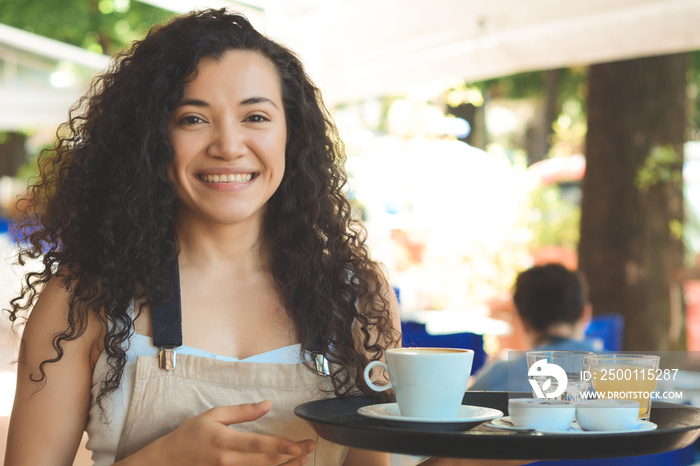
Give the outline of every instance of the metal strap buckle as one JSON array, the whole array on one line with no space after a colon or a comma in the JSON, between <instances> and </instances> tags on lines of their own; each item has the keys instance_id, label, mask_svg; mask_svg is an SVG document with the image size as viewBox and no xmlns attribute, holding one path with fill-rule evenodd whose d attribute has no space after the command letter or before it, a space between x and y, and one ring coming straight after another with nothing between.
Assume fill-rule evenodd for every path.
<instances>
[{"instance_id":1,"label":"metal strap buckle","mask_svg":"<svg viewBox=\"0 0 700 466\"><path fill-rule=\"evenodd\" d=\"M314 356L314 360L317 373L321 375L330 375L330 370L328 361L323 354L317 354Z\"/></svg>"},{"instance_id":2,"label":"metal strap buckle","mask_svg":"<svg viewBox=\"0 0 700 466\"><path fill-rule=\"evenodd\" d=\"M167 347L161 347L159 353L159 365L161 369L169 371L174 369L176 365L176 355L174 346Z\"/></svg>"}]
</instances>

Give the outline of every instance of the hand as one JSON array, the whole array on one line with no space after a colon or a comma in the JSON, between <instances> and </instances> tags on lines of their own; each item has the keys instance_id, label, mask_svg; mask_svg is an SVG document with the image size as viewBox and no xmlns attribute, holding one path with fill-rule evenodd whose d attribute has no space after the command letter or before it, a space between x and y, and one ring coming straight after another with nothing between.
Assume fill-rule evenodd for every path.
<instances>
[{"instance_id":1,"label":"hand","mask_svg":"<svg viewBox=\"0 0 700 466\"><path fill-rule=\"evenodd\" d=\"M290 440L266 435L240 432L227 426L233 424L247 422L257 419L268 413L271 408L271 401L264 401L258 403L216 407L186 421L176 430L161 438L126 460L123 464L141 464L144 459L149 458L149 464L187 465L269 466L273 465L300 466L307 460L306 456L315 450L315 443L311 440L295 442ZM153 462L154 457L158 462Z\"/></svg>"}]
</instances>

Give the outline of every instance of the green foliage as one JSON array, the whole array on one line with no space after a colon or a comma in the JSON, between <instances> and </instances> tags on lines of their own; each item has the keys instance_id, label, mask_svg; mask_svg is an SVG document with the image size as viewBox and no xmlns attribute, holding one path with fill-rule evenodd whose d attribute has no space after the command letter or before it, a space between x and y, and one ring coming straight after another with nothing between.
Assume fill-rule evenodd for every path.
<instances>
[{"instance_id":1,"label":"green foliage","mask_svg":"<svg viewBox=\"0 0 700 466\"><path fill-rule=\"evenodd\" d=\"M23 180L28 180L39 177L38 155L33 155L28 157L25 163L19 167L17 171L16 178Z\"/></svg>"},{"instance_id":2,"label":"green foliage","mask_svg":"<svg viewBox=\"0 0 700 466\"><path fill-rule=\"evenodd\" d=\"M484 81L476 84L481 88L490 92L492 96L512 98L513 99L522 99L541 96L543 89L543 73L540 71L523 73Z\"/></svg>"},{"instance_id":3,"label":"green foliage","mask_svg":"<svg viewBox=\"0 0 700 466\"><path fill-rule=\"evenodd\" d=\"M644 192L655 186L667 184L678 186L682 186L683 182L682 170L684 159L683 154L678 152L670 145L658 146L653 147L650 153L636 174L635 185L640 191ZM668 226L670 236L677 240L682 241L684 237L684 225L679 219L671 219Z\"/></svg>"},{"instance_id":4,"label":"green foliage","mask_svg":"<svg viewBox=\"0 0 700 466\"><path fill-rule=\"evenodd\" d=\"M696 140L700 139L700 51L694 51L689 54L690 57L688 83L689 111L689 128L690 140Z\"/></svg>"},{"instance_id":5,"label":"green foliage","mask_svg":"<svg viewBox=\"0 0 700 466\"><path fill-rule=\"evenodd\" d=\"M544 71L535 71L496 78L473 84L484 92L488 90L491 95L504 98L513 99L544 98ZM559 83L559 100L563 102L573 100L585 103L587 75L587 67L562 68Z\"/></svg>"},{"instance_id":6,"label":"green foliage","mask_svg":"<svg viewBox=\"0 0 700 466\"><path fill-rule=\"evenodd\" d=\"M684 236L684 232L683 223L677 219L673 219L669 221L669 230L671 237L677 240L682 241Z\"/></svg>"},{"instance_id":7,"label":"green foliage","mask_svg":"<svg viewBox=\"0 0 700 466\"><path fill-rule=\"evenodd\" d=\"M639 190L646 191L653 186L668 183L681 185L682 181L683 154L679 153L670 145L653 147L650 153L643 164L638 171L635 180L635 184Z\"/></svg>"},{"instance_id":8,"label":"green foliage","mask_svg":"<svg viewBox=\"0 0 700 466\"><path fill-rule=\"evenodd\" d=\"M481 107L484 103L484 99L482 89L475 85L471 85L464 82L457 86L453 86L445 91L445 101L448 106L454 108L464 104L471 104L476 107Z\"/></svg>"},{"instance_id":9,"label":"green foliage","mask_svg":"<svg viewBox=\"0 0 700 466\"><path fill-rule=\"evenodd\" d=\"M551 146L548 154L550 157L565 156L582 153L587 129L587 117L582 107L584 101L573 98L562 103L560 114L552 124L553 133L550 137Z\"/></svg>"},{"instance_id":10,"label":"green foliage","mask_svg":"<svg viewBox=\"0 0 700 466\"><path fill-rule=\"evenodd\" d=\"M559 101L563 103L563 110L566 114L566 107L567 103L576 103L585 120L587 109L586 104L588 71L588 67L575 67L573 68L567 68L562 70L562 74L559 83Z\"/></svg>"},{"instance_id":11,"label":"green foliage","mask_svg":"<svg viewBox=\"0 0 700 466\"><path fill-rule=\"evenodd\" d=\"M111 54L143 35L152 25L172 17L173 13L139 2L127 0L0 0L0 23L85 48L98 53Z\"/></svg>"},{"instance_id":12,"label":"green foliage","mask_svg":"<svg viewBox=\"0 0 700 466\"><path fill-rule=\"evenodd\" d=\"M569 249L576 249L579 239L580 209L577 203L571 201L561 194L561 188L557 185L547 185L534 190L531 194L531 213L528 225L532 234L531 248L535 249L545 246L558 246Z\"/></svg>"}]
</instances>

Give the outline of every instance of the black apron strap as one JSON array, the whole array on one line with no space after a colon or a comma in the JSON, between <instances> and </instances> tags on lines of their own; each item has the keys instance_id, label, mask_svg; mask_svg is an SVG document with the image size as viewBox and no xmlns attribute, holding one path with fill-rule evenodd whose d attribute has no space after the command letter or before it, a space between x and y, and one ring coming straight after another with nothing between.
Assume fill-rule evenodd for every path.
<instances>
[{"instance_id":1,"label":"black apron strap","mask_svg":"<svg viewBox=\"0 0 700 466\"><path fill-rule=\"evenodd\" d=\"M153 345L159 348L159 362L161 369L168 370L174 369L176 364L175 349L182 346L182 327L181 304L178 260L176 259L167 268L165 278L168 284L165 297L156 291L153 302L152 311Z\"/></svg>"}]
</instances>

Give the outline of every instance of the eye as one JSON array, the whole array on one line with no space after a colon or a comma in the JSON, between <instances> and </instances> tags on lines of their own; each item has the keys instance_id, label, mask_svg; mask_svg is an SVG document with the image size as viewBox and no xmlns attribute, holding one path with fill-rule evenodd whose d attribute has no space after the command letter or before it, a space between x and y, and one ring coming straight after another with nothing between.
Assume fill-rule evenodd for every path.
<instances>
[{"instance_id":1,"label":"eye","mask_svg":"<svg viewBox=\"0 0 700 466\"><path fill-rule=\"evenodd\" d=\"M261 114L254 114L247 117L245 121L256 123L260 123L270 121L267 117Z\"/></svg>"},{"instance_id":2,"label":"eye","mask_svg":"<svg viewBox=\"0 0 700 466\"><path fill-rule=\"evenodd\" d=\"M194 115L190 115L184 117L180 119L180 124L189 125L195 125L201 123L205 122L204 121L201 117Z\"/></svg>"}]
</instances>

